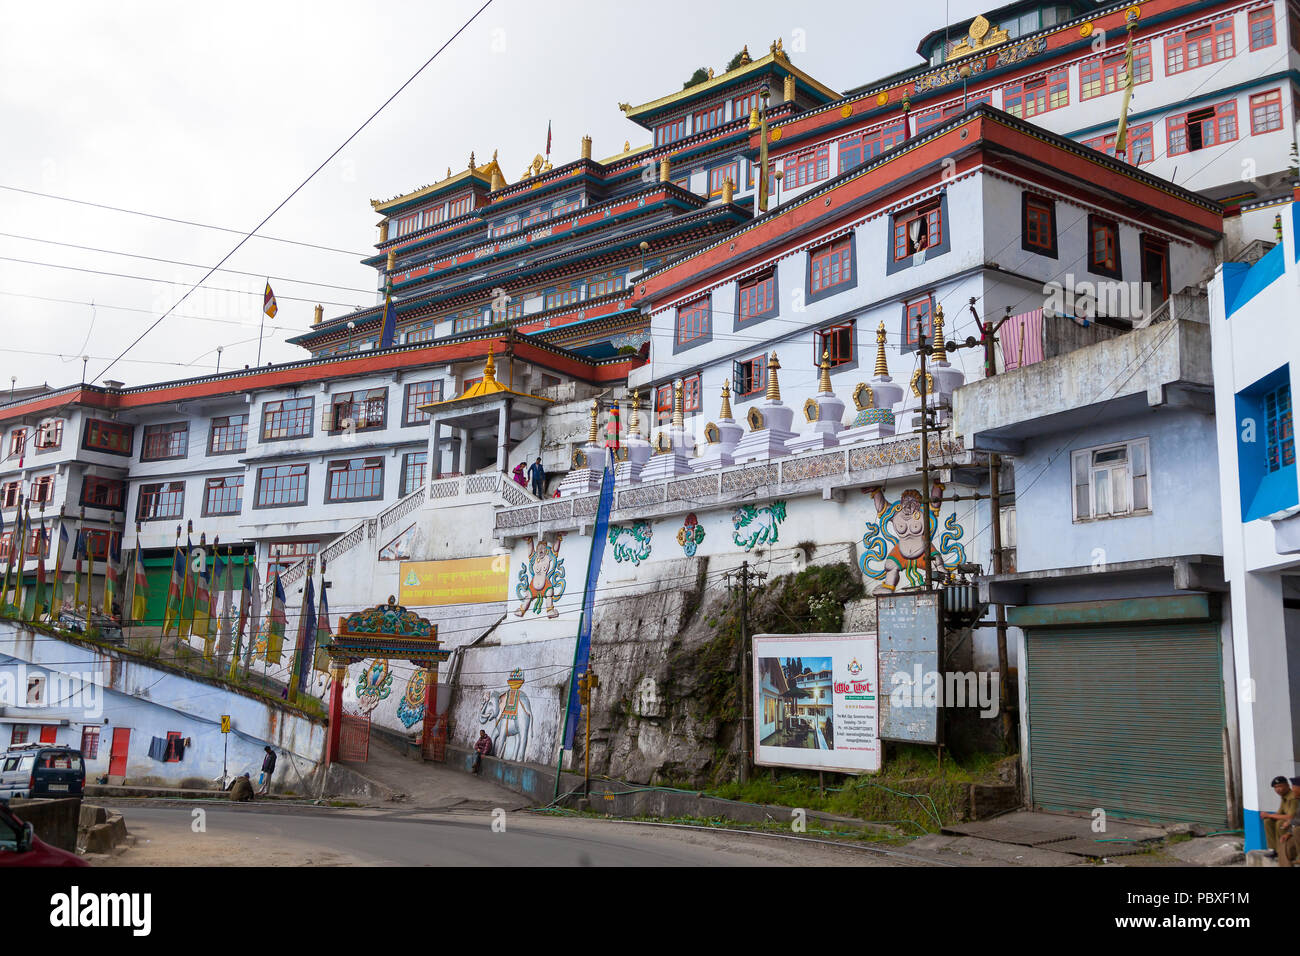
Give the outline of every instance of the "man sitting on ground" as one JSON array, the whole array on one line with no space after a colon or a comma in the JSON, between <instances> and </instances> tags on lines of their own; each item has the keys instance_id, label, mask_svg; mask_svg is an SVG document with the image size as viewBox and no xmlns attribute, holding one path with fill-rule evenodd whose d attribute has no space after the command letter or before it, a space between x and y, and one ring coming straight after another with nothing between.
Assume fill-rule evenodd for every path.
<instances>
[{"instance_id":1,"label":"man sitting on ground","mask_svg":"<svg viewBox=\"0 0 1300 956\"><path fill-rule=\"evenodd\" d=\"M236 778L231 787L230 792L232 801L245 802L254 800L254 791L248 772Z\"/></svg>"},{"instance_id":2,"label":"man sitting on ground","mask_svg":"<svg viewBox=\"0 0 1300 956\"><path fill-rule=\"evenodd\" d=\"M480 730L480 734L474 746L475 753L473 767L473 772L477 774L481 773L481 765L483 756L491 755L492 747L492 741L485 731Z\"/></svg>"},{"instance_id":3,"label":"man sitting on ground","mask_svg":"<svg viewBox=\"0 0 1300 956\"><path fill-rule=\"evenodd\" d=\"M1276 776L1270 784L1281 800L1279 810L1275 813L1261 811L1260 816L1264 822L1266 841L1270 854L1278 859L1280 866L1287 867L1294 865L1297 858L1297 844L1291 828L1297 812L1297 805L1300 800L1300 790L1293 786L1286 776Z\"/></svg>"}]
</instances>

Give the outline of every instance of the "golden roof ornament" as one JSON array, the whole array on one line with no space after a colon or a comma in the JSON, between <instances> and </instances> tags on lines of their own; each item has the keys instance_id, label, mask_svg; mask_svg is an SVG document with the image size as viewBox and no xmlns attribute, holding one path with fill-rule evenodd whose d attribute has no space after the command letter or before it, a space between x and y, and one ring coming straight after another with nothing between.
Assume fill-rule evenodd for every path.
<instances>
[{"instance_id":1,"label":"golden roof ornament","mask_svg":"<svg viewBox=\"0 0 1300 956\"><path fill-rule=\"evenodd\" d=\"M741 66L750 64L752 61L746 44L742 49L739 64Z\"/></svg>"},{"instance_id":2,"label":"golden roof ornament","mask_svg":"<svg viewBox=\"0 0 1300 956\"><path fill-rule=\"evenodd\" d=\"M673 384L673 405L672 420L673 430L679 432L684 430L684 391L682 379L678 379Z\"/></svg>"},{"instance_id":3,"label":"golden roof ornament","mask_svg":"<svg viewBox=\"0 0 1300 956\"><path fill-rule=\"evenodd\" d=\"M714 70L711 66L707 70L708 79L714 79Z\"/></svg>"},{"instance_id":4,"label":"golden roof ornament","mask_svg":"<svg viewBox=\"0 0 1300 956\"><path fill-rule=\"evenodd\" d=\"M1005 42L1010 39L1009 33L1000 27L994 28L986 17L980 15L973 20L968 30L968 37L957 44L946 59L950 60L969 55L985 48Z\"/></svg>"},{"instance_id":5,"label":"golden roof ornament","mask_svg":"<svg viewBox=\"0 0 1300 956\"><path fill-rule=\"evenodd\" d=\"M641 438L640 430L639 411L639 389L634 389L632 395L631 409L628 428L629 433L629 437Z\"/></svg>"},{"instance_id":6,"label":"golden roof ornament","mask_svg":"<svg viewBox=\"0 0 1300 956\"><path fill-rule=\"evenodd\" d=\"M487 385L496 385L495 372L495 365L493 351L493 343L489 342L489 352L484 369L484 383Z\"/></svg>"},{"instance_id":7,"label":"golden roof ornament","mask_svg":"<svg viewBox=\"0 0 1300 956\"><path fill-rule=\"evenodd\" d=\"M732 420L733 416L730 401L730 396L729 379L724 381L721 394L721 404L719 418L723 420Z\"/></svg>"},{"instance_id":8,"label":"golden roof ornament","mask_svg":"<svg viewBox=\"0 0 1300 956\"><path fill-rule=\"evenodd\" d=\"M780 368L780 364L777 354L774 350L769 357L768 364L769 377L766 392L766 399L771 402L780 402L780 395L778 378L777 373Z\"/></svg>"},{"instance_id":9,"label":"golden roof ornament","mask_svg":"<svg viewBox=\"0 0 1300 956\"><path fill-rule=\"evenodd\" d=\"M877 332L877 348L874 372L875 376L880 377L888 377L889 374L888 369L885 349L886 339L886 334L885 325L882 321L879 325Z\"/></svg>"},{"instance_id":10,"label":"golden roof ornament","mask_svg":"<svg viewBox=\"0 0 1300 956\"><path fill-rule=\"evenodd\" d=\"M630 140L625 140L623 151L625 153L630 152Z\"/></svg>"},{"instance_id":11,"label":"golden roof ornament","mask_svg":"<svg viewBox=\"0 0 1300 956\"><path fill-rule=\"evenodd\" d=\"M475 169L476 165L475 154L472 150L469 159L468 164L468 168L471 170Z\"/></svg>"},{"instance_id":12,"label":"golden roof ornament","mask_svg":"<svg viewBox=\"0 0 1300 956\"><path fill-rule=\"evenodd\" d=\"M447 167L445 179L450 179L452 175L450 167Z\"/></svg>"},{"instance_id":13,"label":"golden roof ornament","mask_svg":"<svg viewBox=\"0 0 1300 956\"><path fill-rule=\"evenodd\" d=\"M829 358L829 351L824 349L820 369L819 387L818 390L819 394L832 394L833 392L831 384L830 373L831 366Z\"/></svg>"},{"instance_id":14,"label":"golden roof ornament","mask_svg":"<svg viewBox=\"0 0 1300 956\"><path fill-rule=\"evenodd\" d=\"M752 131L760 128L760 117L758 108L756 106L751 109L749 124L749 130Z\"/></svg>"},{"instance_id":15,"label":"golden roof ornament","mask_svg":"<svg viewBox=\"0 0 1300 956\"><path fill-rule=\"evenodd\" d=\"M590 444L596 444L598 440L598 417L599 403L594 397L591 403L588 442Z\"/></svg>"},{"instance_id":16,"label":"golden roof ornament","mask_svg":"<svg viewBox=\"0 0 1300 956\"><path fill-rule=\"evenodd\" d=\"M631 105L625 102L621 102L617 105L621 112L627 113L631 109Z\"/></svg>"},{"instance_id":17,"label":"golden roof ornament","mask_svg":"<svg viewBox=\"0 0 1300 956\"><path fill-rule=\"evenodd\" d=\"M932 325L932 361L947 362L943 331L944 316L942 305L936 305Z\"/></svg>"}]
</instances>

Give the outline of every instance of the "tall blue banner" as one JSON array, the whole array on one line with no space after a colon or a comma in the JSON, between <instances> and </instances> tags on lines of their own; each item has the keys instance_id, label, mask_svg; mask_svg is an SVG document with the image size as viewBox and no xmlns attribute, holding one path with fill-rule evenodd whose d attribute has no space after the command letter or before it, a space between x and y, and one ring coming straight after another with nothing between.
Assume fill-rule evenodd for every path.
<instances>
[{"instance_id":1,"label":"tall blue banner","mask_svg":"<svg viewBox=\"0 0 1300 956\"><path fill-rule=\"evenodd\" d=\"M563 749L572 750L581 705L578 696L578 676L587 670L590 656L590 643L595 596L603 558L614 491L614 472L612 460L608 460L603 475L584 593L583 607L573 667L570 678L570 689L566 716Z\"/></svg>"}]
</instances>

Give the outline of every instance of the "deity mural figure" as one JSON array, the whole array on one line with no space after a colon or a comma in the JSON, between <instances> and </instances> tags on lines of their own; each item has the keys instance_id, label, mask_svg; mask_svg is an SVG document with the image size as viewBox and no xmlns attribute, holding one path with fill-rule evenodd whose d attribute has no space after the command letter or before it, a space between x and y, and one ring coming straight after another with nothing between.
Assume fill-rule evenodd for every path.
<instances>
[{"instance_id":1,"label":"deity mural figure","mask_svg":"<svg viewBox=\"0 0 1300 956\"><path fill-rule=\"evenodd\" d=\"M560 616L554 602L565 593L565 573L563 560L559 558L558 552L563 538L561 533L552 548L544 539L534 542L533 537L528 539L530 551L528 560L520 567L516 593L522 603L516 612L520 618L531 608L534 614L540 614L545 603L548 619Z\"/></svg>"},{"instance_id":2,"label":"deity mural figure","mask_svg":"<svg viewBox=\"0 0 1300 956\"><path fill-rule=\"evenodd\" d=\"M924 587L926 566L930 565L934 574L943 575L950 566L965 561L965 551L959 540L964 533L953 512L940 532L938 521L944 485L936 480L931 491L931 549L926 555L924 506L919 490L905 489L897 501L889 503L880 486L864 488L864 492L872 496L877 515L876 523L867 522L867 531L863 538L864 551L860 565L864 574L879 581L882 589L893 592L899 585L900 579L906 574L906 587ZM881 567L872 567L872 562L881 562Z\"/></svg>"},{"instance_id":3,"label":"deity mural figure","mask_svg":"<svg viewBox=\"0 0 1300 956\"><path fill-rule=\"evenodd\" d=\"M480 724L489 725L488 732L493 742L492 754L504 760L523 760L526 754L532 719L531 701L521 689L525 681L523 670L516 668L511 672L507 681L508 690L500 693L485 692L480 710Z\"/></svg>"}]
</instances>

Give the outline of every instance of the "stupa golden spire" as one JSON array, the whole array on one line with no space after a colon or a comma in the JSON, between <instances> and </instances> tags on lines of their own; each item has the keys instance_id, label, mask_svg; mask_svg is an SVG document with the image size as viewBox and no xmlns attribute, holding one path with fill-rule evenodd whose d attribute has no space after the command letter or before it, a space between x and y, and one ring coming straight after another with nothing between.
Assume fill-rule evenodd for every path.
<instances>
[{"instance_id":1,"label":"stupa golden spire","mask_svg":"<svg viewBox=\"0 0 1300 956\"><path fill-rule=\"evenodd\" d=\"M591 403L588 443L595 445L598 439L598 413L599 403L594 397Z\"/></svg>"},{"instance_id":2,"label":"stupa golden spire","mask_svg":"<svg viewBox=\"0 0 1300 956\"><path fill-rule=\"evenodd\" d=\"M730 403L730 396L729 379L724 381L721 396L721 405L719 417L723 420L732 420L733 415Z\"/></svg>"},{"instance_id":3,"label":"stupa golden spire","mask_svg":"<svg viewBox=\"0 0 1300 956\"><path fill-rule=\"evenodd\" d=\"M629 437L641 438L639 416L639 389L634 389L632 395L631 409L628 429L629 433Z\"/></svg>"},{"instance_id":4,"label":"stupa golden spire","mask_svg":"<svg viewBox=\"0 0 1300 956\"><path fill-rule=\"evenodd\" d=\"M673 385L673 403L672 422L673 430L679 432L684 431L684 414L683 383L679 378Z\"/></svg>"},{"instance_id":5,"label":"stupa golden spire","mask_svg":"<svg viewBox=\"0 0 1300 956\"><path fill-rule=\"evenodd\" d=\"M779 360L776 352L774 350L769 357L768 364L768 381L765 398L769 401L776 402L780 402L780 395L778 377L777 373L780 368Z\"/></svg>"},{"instance_id":6,"label":"stupa golden spire","mask_svg":"<svg viewBox=\"0 0 1300 956\"><path fill-rule=\"evenodd\" d=\"M886 340L886 332L883 320L879 325L876 336L877 344L877 349L874 373L876 377L887 377L889 373L888 370L885 348Z\"/></svg>"},{"instance_id":7,"label":"stupa golden spire","mask_svg":"<svg viewBox=\"0 0 1300 956\"><path fill-rule=\"evenodd\" d=\"M824 350L820 366L820 370L819 386L818 390L819 394L832 394L832 389L830 375L831 368L828 350Z\"/></svg>"},{"instance_id":8,"label":"stupa golden spire","mask_svg":"<svg viewBox=\"0 0 1300 956\"><path fill-rule=\"evenodd\" d=\"M943 330L944 315L942 305L936 305L932 326L932 334L933 344L932 360L947 362Z\"/></svg>"}]
</instances>

